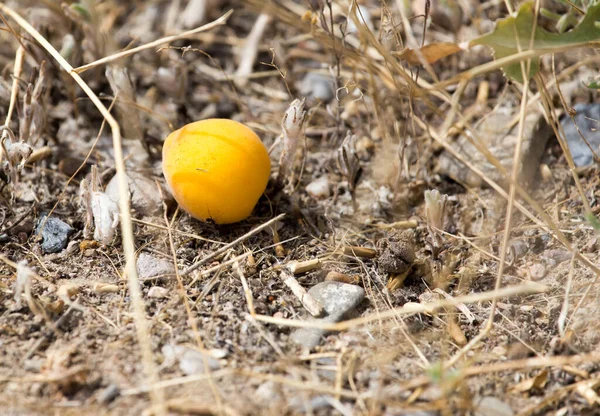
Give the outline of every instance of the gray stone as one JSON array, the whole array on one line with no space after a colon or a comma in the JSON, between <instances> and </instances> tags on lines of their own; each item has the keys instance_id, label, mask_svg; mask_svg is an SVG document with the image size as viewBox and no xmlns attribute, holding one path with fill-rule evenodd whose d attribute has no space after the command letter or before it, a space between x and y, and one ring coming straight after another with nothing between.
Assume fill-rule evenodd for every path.
<instances>
[{"instance_id":1,"label":"gray stone","mask_svg":"<svg viewBox=\"0 0 600 416\"><path fill-rule=\"evenodd\" d=\"M485 148L497 159L510 175L515 148L518 140L518 122L509 129L511 123L518 115L517 110L499 109L482 120L475 128L475 134ZM526 115L523 136L519 182L525 185L532 182L536 174L548 141L553 134L551 129L541 113L532 111ZM476 139L468 132L456 139L452 146L466 160L482 171L488 177L504 186L508 183L503 174L497 170L477 148L473 143ZM469 169L447 152L440 154L437 171L471 187L482 187L485 183L482 178Z\"/></svg>"},{"instance_id":2,"label":"gray stone","mask_svg":"<svg viewBox=\"0 0 600 416\"><path fill-rule=\"evenodd\" d=\"M358 306L364 298L365 294L364 289L358 286L335 281L325 281L314 286L307 292L311 295L323 306L325 313L324 317L317 319L311 319L310 321L334 323L340 321ZM308 348L313 348L319 344L322 337L327 331L317 328L300 328L291 334L292 341Z\"/></svg>"},{"instance_id":3,"label":"gray stone","mask_svg":"<svg viewBox=\"0 0 600 416\"><path fill-rule=\"evenodd\" d=\"M573 107L577 113L574 117L575 125L569 116L564 116L561 120L561 124L564 130L565 136L575 164L577 166L585 166L594 163L594 157L590 147L591 147L597 156L600 156L600 104L595 103L593 104L578 104ZM588 144L587 145L581 136L585 138ZM579 134L577 126L581 134Z\"/></svg>"},{"instance_id":4,"label":"gray stone","mask_svg":"<svg viewBox=\"0 0 600 416\"><path fill-rule=\"evenodd\" d=\"M216 370L220 368L220 364L218 360L198 350L178 345L166 345L162 347L161 351L165 359L166 365L171 365L178 361L180 370L186 375L202 374L205 370L205 359L210 370Z\"/></svg>"},{"instance_id":5,"label":"gray stone","mask_svg":"<svg viewBox=\"0 0 600 416\"><path fill-rule=\"evenodd\" d=\"M323 395L312 397L308 403L303 397L299 396L293 397L289 402L290 408L297 412L306 413L312 410L313 411L331 407L330 397Z\"/></svg>"},{"instance_id":6,"label":"gray stone","mask_svg":"<svg viewBox=\"0 0 600 416\"><path fill-rule=\"evenodd\" d=\"M482 398L477 405L475 412L475 416L513 416L514 412L509 405L497 398L492 396L487 396Z\"/></svg>"},{"instance_id":7,"label":"gray stone","mask_svg":"<svg viewBox=\"0 0 600 416\"><path fill-rule=\"evenodd\" d=\"M117 384L112 383L106 387L103 391L99 393L97 400L99 404L105 405L110 403L120 395L120 390Z\"/></svg>"},{"instance_id":8,"label":"gray stone","mask_svg":"<svg viewBox=\"0 0 600 416\"><path fill-rule=\"evenodd\" d=\"M281 386L273 381L266 381L259 386L255 392L254 397L261 406L267 407L275 403L280 402L283 398L281 391Z\"/></svg>"},{"instance_id":9,"label":"gray stone","mask_svg":"<svg viewBox=\"0 0 600 416\"><path fill-rule=\"evenodd\" d=\"M329 102L334 96L334 81L332 77L313 72L309 72L303 79L299 88L301 95L311 98L317 99L324 102Z\"/></svg>"},{"instance_id":10,"label":"gray stone","mask_svg":"<svg viewBox=\"0 0 600 416\"><path fill-rule=\"evenodd\" d=\"M159 258L147 253L140 253L137 260L137 270L138 274L141 279L147 279L163 275L174 274L175 270L171 261L165 259Z\"/></svg>"},{"instance_id":11,"label":"gray stone","mask_svg":"<svg viewBox=\"0 0 600 416\"><path fill-rule=\"evenodd\" d=\"M75 230L68 224L55 217L51 217L47 218L45 215L40 218L35 232L42 237L41 249L45 253L57 253L66 248L70 236Z\"/></svg>"}]
</instances>

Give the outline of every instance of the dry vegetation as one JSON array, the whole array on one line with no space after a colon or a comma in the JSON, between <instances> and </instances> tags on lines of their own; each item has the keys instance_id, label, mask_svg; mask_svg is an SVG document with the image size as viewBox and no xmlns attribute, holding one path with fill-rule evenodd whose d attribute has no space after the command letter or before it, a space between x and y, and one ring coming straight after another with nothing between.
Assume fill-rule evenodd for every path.
<instances>
[{"instance_id":1,"label":"dry vegetation","mask_svg":"<svg viewBox=\"0 0 600 416\"><path fill-rule=\"evenodd\" d=\"M507 58L523 76L542 54L540 71L526 83L508 81L486 46L457 47L493 30L495 22L520 8L518 2L461 0L416 1L186 0L113 1L14 0L0 3L0 120L3 120L0 181L0 407L2 414L282 414L489 415L598 414L600 402L598 275L598 166L576 167L557 119L578 103L592 103L599 95L584 85L598 73L599 53L589 46L597 35L542 49L534 42ZM253 128L271 151L272 180L250 219L227 227L198 222L177 209L164 189L160 162L162 141L172 131L189 122L212 117L233 118ZM309 319L326 308L305 291L328 279L364 288L365 298L338 322ZM559 30L575 27L595 1L546 1L531 3L563 17ZM59 218L69 244L52 251L38 234L56 223ZM535 13L534 27L558 33L550 13ZM328 329L315 346L298 345L294 338ZM529 127L536 113L546 128ZM111 215L100 221L99 204Z\"/></svg>"}]
</instances>

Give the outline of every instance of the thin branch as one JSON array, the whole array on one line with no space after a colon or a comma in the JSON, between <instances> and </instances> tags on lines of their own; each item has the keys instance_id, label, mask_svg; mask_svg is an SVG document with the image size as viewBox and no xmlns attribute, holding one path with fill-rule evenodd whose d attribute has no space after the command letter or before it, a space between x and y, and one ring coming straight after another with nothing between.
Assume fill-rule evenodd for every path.
<instances>
[{"instance_id":1,"label":"thin branch","mask_svg":"<svg viewBox=\"0 0 600 416\"><path fill-rule=\"evenodd\" d=\"M114 54L97 60L91 63L73 69L74 72L78 74L82 73L96 66L108 63L131 55L144 50L157 47L166 43L169 43L181 39L188 38L198 33L209 30L215 27L224 25L233 12L232 9L219 18L212 22L195 29L176 35L164 37L154 41L129 50L119 52Z\"/></svg>"}]
</instances>

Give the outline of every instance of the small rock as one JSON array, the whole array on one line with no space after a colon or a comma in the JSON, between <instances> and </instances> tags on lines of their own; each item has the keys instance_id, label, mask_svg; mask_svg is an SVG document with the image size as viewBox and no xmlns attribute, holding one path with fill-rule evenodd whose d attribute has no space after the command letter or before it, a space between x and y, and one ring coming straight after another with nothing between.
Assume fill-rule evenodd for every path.
<instances>
[{"instance_id":1,"label":"small rock","mask_svg":"<svg viewBox=\"0 0 600 416\"><path fill-rule=\"evenodd\" d=\"M120 390L117 385L113 383L108 386L103 390L99 394L97 399L98 403L104 405L108 404L114 400L114 399L120 395Z\"/></svg>"},{"instance_id":2,"label":"small rock","mask_svg":"<svg viewBox=\"0 0 600 416\"><path fill-rule=\"evenodd\" d=\"M385 273L399 274L405 272L411 267L415 260L414 245L414 235L412 230L405 230L401 232L393 234L389 237L378 242L377 247L380 254L378 260L378 265L380 270Z\"/></svg>"},{"instance_id":3,"label":"small rock","mask_svg":"<svg viewBox=\"0 0 600 416\"><path fill-rule=\"evenodd\" d=\"M512 242L509 246L509 250L507 254L507 259L510 264L514 264L517 260L522 258L527 254L529 250L529 246L526 241L521 240L517 240Z\"/></svg>"},{"instance_id":4,"label":"small rock","mask_svg":"<svg viewBox=\"0 0 600 416\"><path fill-rule=\"evenodd\" d=\"M594 237L593 237L585 244L584 249L586 252L591 253L597 251L598 247L598 238Z\"/></svg>"},{"instance_id":5,"label":"small rock","mask_svg":"<svg viewBox=\"0 0 600 416\"><path fill-rule=\"evenodd\" d=\"M314 299L322 305L325 311L325 317L318 319L311 319L311 321L335 323L340 321L360 304L364 298L365 292L363 288L355 285L332 281L326 281L313 286L308 292ZM291 340L307 348L312 348L318 345L326 331L318 328L300 328L291 334Z\"/></svg>"},{"instance_id":6,"label":"small rock","mask_svg":"<svg viewBox=\"0 0 600 416\"><path fill-rule=\"evenodd\" d=\"M567 261L571 259L571 255L567 250L557 249L551 249L553 250L548 250L544 252L543 257L547 258L554 261L557 264Z\"/></svg>"},{"instance_id":7,"label":"small rock","mask_svg":"<svg viewBox=\"0 0 600 416\"><path fill-rule=\"evenodd\" d=\"M592 164L594 160L592 152L581 136L583 136L597 155L600 156L600 117L600 104L595 103L591 104L578 104L573 107L577 113L574 117L575 125L569 116L564 116L561 120L561 124L564 130L565 136L575 164L577 166L584 166ZM581 134L578 132L577 126Z\"/></svg>"},{"instance_id":8,"label":"small rock","mask_svg":"<svg viewBox=\"0 0 600 416\"><path fill-rule=\"evenodd\" d=\"M310 410L314 411L327 408L331 406L328 396L317 396L310 399L310 404L306 402L305 398L298 396L292 397L289 402L289 405L291 409L298 413L306 413L310 411Z\"/></svg>"},{"instance_id":9,"label":"small rock","mask_svg":"<svg viewBox=\"0 0 600 416\"><path fill-rule=\"evenodd\" d=\"M324 102L328 102L333 99L335 91L334 90L334 81L332 77L316 73L310 72L303 79L299 88L299 91L301 95L306 97L319 100Z\"/></svg>"},{"instance_id":10,"label":"small rock","mask_svg":"<svg viewBox=\"0 0 600 416\"><path fill-rule=\"evenodd\" d=\"M13 185L13 191L17 200L24 202L32 202L36 200L36 196L34 191L32 187L28 183L22 182L18 182Z\"/></svg>"},{"instance_id":11,"label":"small rock","mask_svg":"<svg viewBox=\"0 0 600 416\"><path fill-rule=\"evenodd\" d=\"M151 298L167 298L169 294L169 289L163 287L157 286L152 286L148 291L148 297Z\"/></svg>"},{"instance_id":12,"label":"small rock","mask_svg":"<svg viewBox=\"0 0 600 416\"><path fill-rule=\"evenodd\" d=\"M165 259L154 257L153 255L146 253L140 253L137 260L137 268L138 274L141 279L146 279L162 275L173 274L175 270L171 261Z\"/></svg>"},{"instance_id":13,"label":"small rock","mask_svg":"<svg viewBox=\"0 0 600 416\"><path fill-rule=\"evenodd\" d=\"M266 381L259 386L256 391L254 396L257 399L261 406L269 406L273 404L282 400L281 388L279 384L272 381Z\"/></svg>"},{"instance_id":14,"label":"small rock","mask_svg":"<svg viewBox=\"0 0 600 416\"><path fill-rule=\"evenodd\" d=\"M330 195L330 185L328 177L324 175L308 184L306 188L307 193L314 198L319 200L328 198Z\"/></svg>"},{"instance_id":15,"label":"small rock","mask_svg":"<svg viewBox=\"0 0 600 416\"><path fill-rule=\"evenodd\" d=\"M507 127L516 115L516 110L506 109L498 109L480 122L475 129L475 133L482 143L499 161L502 166L510 173L512 169L512 163L518 136L518 122L509 131ZM552 135L552 131L540 112L530 112L525 119L519 180L523 184L531 183L538 169L548 141ZM506 179L469 140L465 134L457 139L452 146L469 162L480 169L491 179L503 185L507 184ZM467 185L473 187L481 187L485 185L484 180L448 153L444 152L439 156L438 167L439 172Z\"/></svg>"},{"instance_id":16,"label":"small rock","mask_svg":"<svg viewBox=\"0 0 600 416\"><path fill-rule=\"evenodd\" d=\"M492 353L499 357L505 357L507 353L507 348L503 346L497 346L492 349Z\"/></svg>"},{"instance_id":17,"label":"small rock","mask_svg":"<svg viewBox=\"0 0 600 416\"><path fill-rule=\"evenodd\" d=\"M162 202L161 197L154 180L138 172L128 172L127 175L129 185L129 189L131 197L131 207L140 214L145 215L153 215L162 212ZM118 204L119 198L119 188L116 174L106 186L105 193L115 204ZM171 195L166 191L162 193L166 197Z\"/></svg>"},{"instance_id":18,"label":"small rock","mask_svg":"<svg viewBox=\"0 0 600 416\"><path fill-rule=\"evenodd\" d=\"M481 399L478 404L475 411L475 416L513 416L514 412L509 405L495 397L490 396L486 396Z\"/></svg>"},{"instance_id":19,"label":"small rock","mask_svg":"<svg viewBox=\"0 0 600 416\"><path fill-rule=\"evenodd\" d=\"M63 250L67 245L70 236L75 230L68 224L55 217L49 217L46 221L46 214L40 218L35 232L39 235L41 232L42 240L41 247L43 252L47 254L50 253L57 253Z\"/></svg>"},{"instance_id":20,"label":"small rock","mask_svg":"<svg viewBox=\"0 0 600 416\"><path fill-rule=\"evenodd\" d=\"M32 372L39 373L44 363L44 361L40 359L28 359L23 362L23 369L29 372Z\"/></svg>"},{"instance_id":21,"label":"small rock","mask_svg":"<svg viewBox=\"0 0 600 416\"><path fill-rule=\"evenodd\" d=\"M178 361L180 370L186 375L203 374L205 370L205 358L207 363L210 370L216 370L220 368L220 364L218 360L207 354L204 354L198 350L178 345L166 345L162 347L161 351L165 359L166 365L171 365Z\"/></svg>"},{"instance_id":22,"label":"small rock","mask_svg":"<svg viewBox=\"0 0 600 416\"><path fill-rule=\"evenodd\" d=\"M544 278L546 274L546 268L543 264L537 263L536 263L529 266L529 271L533 280L540 280Z\"/></svg>"}]
</instances>

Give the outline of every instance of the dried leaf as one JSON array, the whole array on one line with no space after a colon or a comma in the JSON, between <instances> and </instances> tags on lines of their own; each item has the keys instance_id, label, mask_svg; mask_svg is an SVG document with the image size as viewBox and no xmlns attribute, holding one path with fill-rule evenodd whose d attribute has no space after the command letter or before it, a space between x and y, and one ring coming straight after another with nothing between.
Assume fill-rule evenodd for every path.
<instances>
[{"instance_id":1,"label":"dried leaf","mask_svg":"<svg viewBox=\"0 0 600 416\"><path fill-rule=\"evenodd\" d=\"M454 318L453 318L449 320L448 325L448 331L453 340L460 346L463 346L467 344L467 339L459 325L455 322Z\"/></svg>"},{"instance_id":2,"label":"dried leaf","mask_svg":"<svg viewBox=\"0 0 600 416\"><path fill-rule=\"evenodd\" d=\"M534 389L541 389L545 386L548 376L548 372L544 370L536 376L528 379L523 380L513 387L512 387L511 391L516 392L524 393Z\"/></svg>"},{"instance_id":3,"label":"dried leaf","mask_svg":"<svg viewBox=\"0 0 600 416\"><path fill-rule=\"evenodd\" d=\"M420 48L418 52L412 49L407 48L398 53L397 56L405 60L412 65L417 65L422 64L421 57L428 63L431 64L441 59L458 52L464 49L458 43L445 42L443 43L433 43Z\"/></svg>"}]
</instances>

